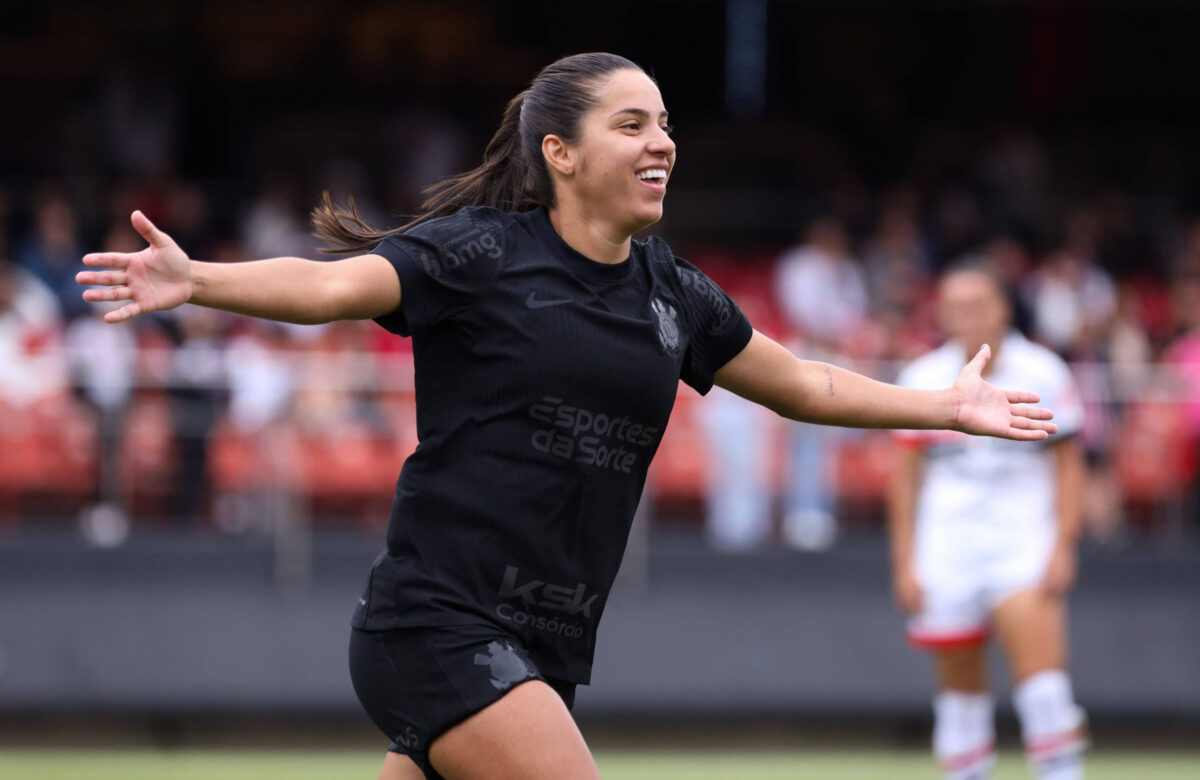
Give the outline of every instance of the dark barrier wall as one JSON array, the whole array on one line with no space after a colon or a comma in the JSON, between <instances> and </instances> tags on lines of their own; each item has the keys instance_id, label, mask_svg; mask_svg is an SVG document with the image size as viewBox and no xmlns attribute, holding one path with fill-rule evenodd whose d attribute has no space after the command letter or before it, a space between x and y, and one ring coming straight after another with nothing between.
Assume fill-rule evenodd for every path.
<instances>
[{"instance_id":1,"label":"dark barrier wall","mask_svg":"<svg viewBox=\"0 0 1200 780\"><path fill-rule=\"evenodd\" d=\"M262 540L138 539L114 551L89 550L67 540L23 541L0 546L0 712L233 712L345 714L356 710L344 661L349 617L375 547L365 534L318 540L312 587L290 596L276 585L272 547ZM579 694L580 716L614 714L727 716L733 714L822 714L905 715L927 712L932 680L924 658L907 647L889 597L885 547L878 540L847 544L818 557L782 551L733 557L709 554L693 542L654 540L644 571L639 561L612 602L604 620L593 685ZM1080 585L1072 601L1071 632L1078 699L1097 717L1181 716L1200 722L1200 550L1085 551Z\"/></svg>"}]
</instances>

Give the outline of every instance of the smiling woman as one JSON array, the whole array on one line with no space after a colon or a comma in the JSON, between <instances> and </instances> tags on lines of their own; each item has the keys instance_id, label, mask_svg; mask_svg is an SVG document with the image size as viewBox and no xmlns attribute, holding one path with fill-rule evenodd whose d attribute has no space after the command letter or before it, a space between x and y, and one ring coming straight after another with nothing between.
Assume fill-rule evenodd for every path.
<instances>
[{"instance_id":1,"label":"smiling woman","mask_svg":"<svg viewBox=\"0 0 1200 780\"><path fill-rule=\"evenodd\" d=\"M392 742L380 778L595 779L599 773L570 714L577 685L588 683L599 624L650 466L682 381L703 395L717 383L792 419L865 427L945 428L1022 440L1042 439L1055 430L1048 411L1028 406L1036 395L993 388L979 377L989 353L984 346L949 389L915 390L886 385L822 363L803 361L755 331L729 296L658 238L635 242L631 236L659 220L677 155L659 86L639 67L623 57L595 52L567 57L549 65L510 103L479 167L436 186L422 212L402 227L379 232L325 198L313 221L334 251L363 253L333 263L283 257L228 265L194 261L138 211L131 219L150 246L140 252L87 255L85 265L109 269L78 274L88 300L126 301L105 318L112 323L188 302L293 323L371 317L390 332L413 338L419 447L401 469L384 549L375 562L354 615L350 654L352 683L369 716Z\"/></svg>"}]
</instances>

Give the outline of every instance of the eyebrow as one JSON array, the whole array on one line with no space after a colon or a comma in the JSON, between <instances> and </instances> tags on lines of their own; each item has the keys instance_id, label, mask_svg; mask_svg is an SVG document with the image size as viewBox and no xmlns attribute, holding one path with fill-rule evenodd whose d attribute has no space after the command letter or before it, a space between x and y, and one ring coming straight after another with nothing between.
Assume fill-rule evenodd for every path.
<instances>
[{"instance_id":1,"label":"eyebrow","mask_svg":"<svg viewBox=\"0 0 1200 780\"><path fill-rule=\"evenodd\" d=\"M648 111L638 108L626 108L610 114L610 119L621 114L632 114L642 118L649 119L650 115ZM669 112L663 110L658 117L662 118L666 118Z\"/></svg>"}]
</instances>

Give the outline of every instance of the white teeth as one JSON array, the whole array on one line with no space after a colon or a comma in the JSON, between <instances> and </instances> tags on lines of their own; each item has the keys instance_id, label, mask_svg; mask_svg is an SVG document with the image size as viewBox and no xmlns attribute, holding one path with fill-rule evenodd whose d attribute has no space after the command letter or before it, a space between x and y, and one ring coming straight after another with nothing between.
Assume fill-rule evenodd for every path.
<instances>
[{"instance_id":1,"label":"white teeth","mask_svg":"<svg viewBox=\"0 0 1200 780\"><path fill-rule=\"evenodd\" d=\"M655 179L661 179L665 181L668 172L664 169L650 169L637 174L638 178L642 180Z\"/></svg>"}]
</instances>

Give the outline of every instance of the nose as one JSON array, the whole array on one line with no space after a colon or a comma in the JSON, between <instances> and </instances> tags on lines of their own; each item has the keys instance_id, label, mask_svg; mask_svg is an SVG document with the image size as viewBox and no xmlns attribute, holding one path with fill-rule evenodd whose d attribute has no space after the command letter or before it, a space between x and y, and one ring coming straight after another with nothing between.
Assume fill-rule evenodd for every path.
<instances>
[{"instance_id":1,"label":"nose","mask_svg":"<svg viewBox=\"0 0 1200 780\"><path fill-rule=\"evenodd\" d=\"M657 127L650 137L647 146L647 150L653 154L670 156L675 154L675 143L667 132L660 127Z\"/></svg>"}]
</instances>

